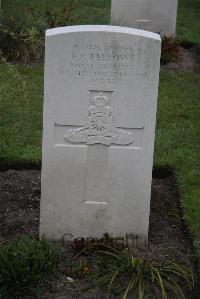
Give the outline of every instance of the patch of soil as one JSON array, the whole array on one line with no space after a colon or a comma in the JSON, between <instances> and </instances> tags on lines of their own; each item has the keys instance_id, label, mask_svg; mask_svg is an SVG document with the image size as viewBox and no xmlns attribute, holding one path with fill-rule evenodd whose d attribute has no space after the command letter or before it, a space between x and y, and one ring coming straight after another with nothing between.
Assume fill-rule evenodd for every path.
<instances>
[{"instance_id":1,"label":"patch of soil","mask_svg":"<svg viewBox=\"0 0 200 299\"><path fill-rule=\"evenodd\" d=\"M1 172L0 177L0 237L4 239L16 238L17 237L24 233L29 235L32 237L38 237L39 223L39 216L40 194L40 171L34 170L26 170L22 171L10 170L9 171Z\"/></svg>"},{"instance_id":2,"label":"patch of soil","mask_svg":"<svg viewBox=\"0 0 200 299\"><path fill-rule=\"evenodd\" d=\"M154 171L154 176L152 186L150 222L149 233L149 254L158 261L174 259L179 262L189 262L191 253L191 243L185 226L182 220L182 216L179 201L179 195L176 181L170 170L165 172L163 169L161 178L158 177L159 171ZM15 238L23 234L38 238L39 220L40 190L40 170L8 170L0 173L0 242L3 243L7 240ZM69 260L72 255L71 249L67 247L62 247L62 257L59 266L59 273L57 278L51 285L43 286L44 295L41 298L48 299L70 299L74 298L85 299L98 299L119 298L115 296L110 298L103 290L94 290L87 293L77 294L69 293L67 289L69 284L66 281L66 268L66 259ZM192 294L188 294L187 298L200 298ZM161 299L160 296L155 295L155 299Z\"/></svg>"},{"instance_id":3,"label":"patch of soil","mask_svg":"<svg viewBox=\"0 0 200 299\"><path fill-rule=\"evenodd\" d=\"M193 72L200 72L200 63L199 58L200 60L200 55L199 46L197 45L187 49L181 46L178 47L178 58L173 60L170 62L164 65L161 65L161 68L178 72L182 71Z\"/></svg>"}]
</instances>

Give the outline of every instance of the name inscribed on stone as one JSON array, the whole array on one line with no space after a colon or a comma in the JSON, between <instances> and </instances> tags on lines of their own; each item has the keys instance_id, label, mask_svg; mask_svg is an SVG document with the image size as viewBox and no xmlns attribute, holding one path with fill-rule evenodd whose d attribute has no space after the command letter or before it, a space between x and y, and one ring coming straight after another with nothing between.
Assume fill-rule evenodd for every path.
<instances>
[{"instance_id":1,"label":"name inscribed on stone","mask_svg":"<svg viewBox=\"0 0 200 299\"><path fill-rule=\"evenodd\" d=\"M133 46L124 46L116 44L116 41L111 41L111 43L103 45L95 43L74 43L72 52L71 61L67 70L67 75L72 78L82 77L89 77L92 82L103 82L110 83L117 82L123 80L131 79L134 76L145 77L148 75L145 73L136 73L134 63L135 65L135 51Z\"/></svg>"}]
</instances>

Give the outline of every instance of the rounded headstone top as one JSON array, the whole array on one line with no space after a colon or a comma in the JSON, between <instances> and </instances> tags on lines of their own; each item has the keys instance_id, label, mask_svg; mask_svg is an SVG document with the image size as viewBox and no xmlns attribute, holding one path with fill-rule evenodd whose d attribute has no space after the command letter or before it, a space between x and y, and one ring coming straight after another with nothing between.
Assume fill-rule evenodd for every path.
<instances>
[{"instance_id":1,"label":"rounded headstone top","mask_svg":"<svg viewBox=\"0 0 200 299\"><path fill-rule=\"evenodd\" d=\"M72 33L85 32L103 32L131 34L131 35L144 37L154 39L160 41L161 41L160 35L159 34L143 30L133 28L117 26L105 25L79 25L75 26L71 26L59 27L51 29L46 30L46 37L62 34Z\"/></svg>"}]
</instances>

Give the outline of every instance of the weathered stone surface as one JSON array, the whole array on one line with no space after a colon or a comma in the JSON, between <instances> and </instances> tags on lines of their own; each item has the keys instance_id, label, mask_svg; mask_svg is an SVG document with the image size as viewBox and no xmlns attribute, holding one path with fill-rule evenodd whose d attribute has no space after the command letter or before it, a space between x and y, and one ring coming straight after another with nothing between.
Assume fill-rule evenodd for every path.
<instances>
[{"instance_id":1,"label":"weathered stone surface","mask_svg":"<svg viewBox=\"0 0 200 299\"><path fill-rule=\"evenodd\" d=\"M111 19L112 25L131 27L158 33L162 35L174 36L176 32L176 22L177 12L178 0L112 0Z\"/></svg>"},{"instance_id":2,"label":"weathered stone surface","mask_svg":"<svg viewBox=\"0 0 200 299\"><path fill-rule=\"evenodd\" d=\"M48 239L60 239L65 233L69 233L76 237L100 237L106 232L119 236L124 236L128 234L139 235L142 240L147 238L148 233L153 154L159 72L160 48L160 37L156 34L135 29L106 26L73 26L48 30L46 34L45 81L42 177L42 189L40 235L45 234Z\"/></svg>"}]
</instances>

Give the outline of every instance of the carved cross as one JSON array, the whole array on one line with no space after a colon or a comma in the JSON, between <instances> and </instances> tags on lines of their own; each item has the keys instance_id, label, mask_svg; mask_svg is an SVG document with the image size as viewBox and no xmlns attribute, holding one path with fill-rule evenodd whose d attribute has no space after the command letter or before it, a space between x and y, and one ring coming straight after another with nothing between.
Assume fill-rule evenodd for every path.
<instances>
[{"instance_id":1,"label":"carved cross","mask_svg":"<svg viewBox=\"0 0 200 299\"><path fill-rule=\"evenodd\" d=\"M110 98L103 93L99 91L92 99L91 105L89 106L88 113L87 125L83 127L73 129L73 128L68 129L65 135L66 141L73 144L79 144L84 143L88 145L87 158L86 189L86 200L83 204L91 204L108 205L105 193L109 179L108 175L109 171L108 167L109 163L109 151L112 144L115 146L127 146L134 143L134 137L132 133L120 128L115 127L114 120L111 109L111 98L112 92L109 92ZM140 130L144 128L139 128Z\"/></svg>"}]
</instances>

